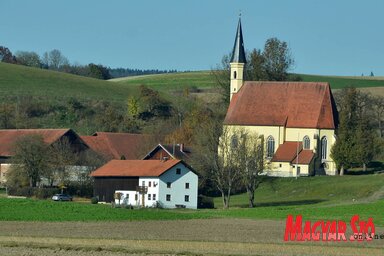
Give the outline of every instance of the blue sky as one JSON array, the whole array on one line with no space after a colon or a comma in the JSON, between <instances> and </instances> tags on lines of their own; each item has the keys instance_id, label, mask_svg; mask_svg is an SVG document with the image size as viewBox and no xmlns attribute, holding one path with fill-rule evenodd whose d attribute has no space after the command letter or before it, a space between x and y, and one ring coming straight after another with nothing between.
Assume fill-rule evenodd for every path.
<instances>
[{"instance_id":1,"label":"blue sky","mask_svg":"<svg viewBox=\"0 0 384 256\"><path fill-rule=\"evenodd\" d=\"M0 44L9 47L13 53L19 50L35 51L40 54L48 50L59 49L73 63L87 64L91 62L112 67L125 67L147 69L207 70L217 66L223 55L230 52L233 45L239 12L241 9L244 40L246 49L263 48L265 41L272 36L288 42L296 64L293 71L297 73L335 75L354 75L369 74L372 70L375 75L384 75L384 35L383 31L384 17L384 0L355 0L248 0L234 0L152 1L145 0L135 1L63 0L59 1L45 0L0 0Z\"/></svg>"}]
</instances>

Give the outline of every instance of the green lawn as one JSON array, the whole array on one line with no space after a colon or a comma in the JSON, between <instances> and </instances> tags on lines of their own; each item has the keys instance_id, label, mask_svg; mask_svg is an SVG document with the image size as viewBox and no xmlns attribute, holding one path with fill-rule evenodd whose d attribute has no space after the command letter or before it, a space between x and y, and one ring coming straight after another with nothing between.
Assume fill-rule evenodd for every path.
<instances>
[{"instance_id":1,"label":"green lawn","mask_svg":"<svg viewBox=\"0 0 384 256\"><path fill-rule=\"evenodd\" d=\"M285 219L288 214L302 214L304 218L312 220L321 219L338 219L349 221L353 215L358 214L363 218L373 217L375 225L384 226L383 212L384 208L383 194L376 197L377 191L383 190L384 175L366 175L362 176L326 177L314 177L294 179L288 178L277 178L270 182L264 182L256 193L257 208L246 208L247 199L245 194L232 196L232 207L226 210L221 209L220 198L215 199L217 209L186 210L182 209L169 210L165 209L136 209L132 210L120 208L112 208L108 205L93 205L89 203L67 202L55 202L48 200L16 199L0 198L0 221L117 221L126 220L130 221L147 220L169 220L215 218L238 218L261 219Z\"/></svg>"}]
</instances>

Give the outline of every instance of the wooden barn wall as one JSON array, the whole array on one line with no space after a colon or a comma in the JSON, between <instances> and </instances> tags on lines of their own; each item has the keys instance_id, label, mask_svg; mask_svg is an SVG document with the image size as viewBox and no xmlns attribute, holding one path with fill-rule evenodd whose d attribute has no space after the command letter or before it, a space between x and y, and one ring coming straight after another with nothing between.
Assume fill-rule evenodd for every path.
<instances>
[{"instance_id":1,"label":"wooden barn wall","mask_svg":"<svg viewBox=\"0 0 384 256\"><path fill-rule=\"evenodd\" d=\"M94 196L98 197L100 201L109 202L113 201L114 197L114 192L117 190L131 190L135 191L137 186L139 185L139 177L96 177L94 183Z\"/></svg>"}]
</instances>

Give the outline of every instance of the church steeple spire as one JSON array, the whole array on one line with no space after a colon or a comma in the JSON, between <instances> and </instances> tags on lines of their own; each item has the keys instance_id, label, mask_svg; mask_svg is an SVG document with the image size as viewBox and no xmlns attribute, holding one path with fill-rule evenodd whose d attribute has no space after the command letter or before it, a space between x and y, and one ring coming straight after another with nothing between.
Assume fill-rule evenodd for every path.
<instances>
[{"instance_id":1,"label":"church steeple spire","mask_svg":"<svg viewBox=\"0 0 384 256\"><path fill-rule=\"evenodd\" d=\"M233 95L237 93L239 91L243 84L244 68L246 61L244 46L242 32L241 22L241 18L239 16L239 20L236 35L235 41L230 62L231 73L230 92L230 99L231 101Z\"/></svg>"},{"instance_id":2,"label":"church steeple spire","mask_svg":"<svg viewBox=\"0 0 384 256\"><path fill-rule=\"evenodd\" d=\"M231 61L229 62L234 63L246 63L246 59L245 55L243 39L241 23L241 17L239 17L238 25L237 29L236 36L232 53Z\"/></svg>"}]
</instances>

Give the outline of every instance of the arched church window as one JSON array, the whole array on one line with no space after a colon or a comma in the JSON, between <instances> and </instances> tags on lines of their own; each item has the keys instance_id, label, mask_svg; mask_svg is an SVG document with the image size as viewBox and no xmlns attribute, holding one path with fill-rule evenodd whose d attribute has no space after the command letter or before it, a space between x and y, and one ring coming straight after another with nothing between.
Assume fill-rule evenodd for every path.
<instances>
[{"instance_id":1,"label":"arched church window","mask_svg":"<svg viewBox=\"0 0 384 256\"><path fill-rule=\"evenodd\" d=\"M323 160L327 159L327 139L324 135L324 137L322 137L321 142L321 159Z\"/></svg>"},{"instance_id":2,"label":"arched church window","mask_svg":"<svg viewBox=\"0 0 384 256\"><path fill-rule=\"evenodd\" d=\"M303 139L303 148L306 149L310 149L310 138L307 136L306 135Z\"/></svg>"},{"instance_id":3,"label":"arched church window","mask_svg":"<svg viewBox=\"0 0 384 256\"><path fill-rule=\"evenodd\" d=\"M237 73L238 72L234 71L234 79L238 78L237 77Z\"/></svg>"},{"instance_id":4,"label":"arched church window","mask_svg":"<svg viewBox=\"0 0 384 256\"><path fill-rule=\"evenodd\" d=\"M273 137L271 136L270 135L267 139L267 147L266 151L267 155L268 158L272 158L273 155L275 150L275 141Z\"/></svg>"}]
</instances>

